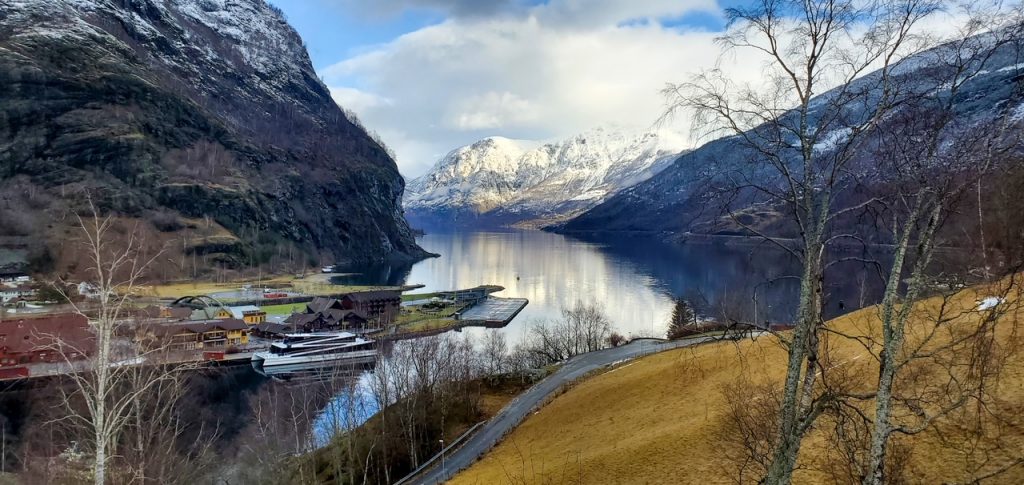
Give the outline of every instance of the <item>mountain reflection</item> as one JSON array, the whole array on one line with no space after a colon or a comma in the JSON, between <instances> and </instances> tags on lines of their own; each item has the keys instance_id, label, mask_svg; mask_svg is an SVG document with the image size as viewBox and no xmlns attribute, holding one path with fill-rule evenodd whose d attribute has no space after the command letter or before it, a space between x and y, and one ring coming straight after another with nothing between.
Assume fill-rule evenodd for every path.
<instances>
[{"instance_id":1,"label":"mountain reflection","mask_svg":"<svg viewBox=\"0 0 1024 485\"><path fill-rule=\"evenodd\" d=\"M764 245L691 244L679 246L660 243L648 236L608 238L583 240L537 231L470 231L427 234L418 241L424 249L443 255L411 265L381 265L355 269L359 274L336 277L334 281L344 284L424 284L423 292L495 283L507 288L497 296L529 298L530 304L506 330L514 340L531 319L558 317L562 308L579 300L601 306L619 333L663 335L674 297L684 297L696 303L705 314L717 314L724 308L752 319L755 307L753 295L757 293L757 320L785 321L792 312L789 304L796 291L795 281L781 278L795 273L796 263L786 252Z\"/></svg>"}]
</instances>

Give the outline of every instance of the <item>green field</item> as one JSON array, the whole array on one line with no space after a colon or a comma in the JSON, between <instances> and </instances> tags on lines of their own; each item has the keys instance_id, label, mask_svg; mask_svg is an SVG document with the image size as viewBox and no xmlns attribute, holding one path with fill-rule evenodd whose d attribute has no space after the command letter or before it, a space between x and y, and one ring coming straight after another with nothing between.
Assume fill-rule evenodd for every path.
<instances>
[{"instance_id":1,"label":"green field","mask_svg":"<svg viewBox=\"0 0 1024 485\"><path fill-rule=\"evenodd\" d=\"M292 304L270 305L263 306L260 308L269 315L290 315L293 313L300 313L305 311L307 303L296 303Z\"/></svg>"},{"instance_id":2,"label":"green field","mask_svg":"<svg viewBox=\"0 0 1024 485\"><path fill-rule=\"evenodd\" d=\"M402 294L402 301L412 301L433 298L439 294L435 292L433 293L407 294Z\"/></svg>"}]
</instances>

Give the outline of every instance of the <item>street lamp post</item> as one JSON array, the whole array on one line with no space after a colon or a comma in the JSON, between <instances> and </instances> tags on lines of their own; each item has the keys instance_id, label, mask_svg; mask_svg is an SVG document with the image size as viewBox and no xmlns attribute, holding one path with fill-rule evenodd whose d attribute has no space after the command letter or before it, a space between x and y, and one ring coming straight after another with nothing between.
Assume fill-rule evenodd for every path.
<instances>
[{"instance_id":1,"label":"street lamp post","mask_svg":"<svg viewBox=\"0 0 1024 485\"><path fill-rule=\"evenodd\" d=\"M446 478L447 478L444 451L444 440L440 438L439 442L441 446L441 450L442 472L442 476Z\"/></svg>"}]
</instances>

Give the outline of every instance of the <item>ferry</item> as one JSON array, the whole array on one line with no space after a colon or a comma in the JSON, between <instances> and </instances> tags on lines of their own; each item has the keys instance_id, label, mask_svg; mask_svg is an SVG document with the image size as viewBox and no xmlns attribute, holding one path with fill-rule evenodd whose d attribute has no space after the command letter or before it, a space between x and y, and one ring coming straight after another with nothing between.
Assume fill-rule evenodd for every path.
<instances>
[{"instance_id":1,"label":"ferry","mask_svg":"<svg viewBox=\"0 0 1024 485\"><path fill-rule=\"evenodd\" d=\"M286 334L283 340L271 344L269 350L253 354L252 365L256 371L266 376L271 377L333 369L343 366L355 367L373 365L378 357L377 342L349 332L325 332L321 333L306 333Z\"/></svg>"}]
</instances>

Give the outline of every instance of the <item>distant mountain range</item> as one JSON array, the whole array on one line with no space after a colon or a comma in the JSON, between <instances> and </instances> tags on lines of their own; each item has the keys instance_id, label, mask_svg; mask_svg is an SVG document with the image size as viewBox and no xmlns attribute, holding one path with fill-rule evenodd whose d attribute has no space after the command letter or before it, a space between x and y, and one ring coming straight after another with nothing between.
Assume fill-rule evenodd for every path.
<instances>
[{"instance_id":1,"label":"distant mountain range","mask_svg":"<svg viewBox=\"0 0 1024 485\"><path fill-rule=\"evenodd\" d=\"M753 234L735 222L729 212L743 219L746 226L757 228L760 232L782 237L798 237L798 229L778 208L759 200L734 200L720 188L734 181L756 181L761 184L784 186L780 174L751 162L759 157L735 136L711 141L679 157L657 176L614 193L584 213L555 227L558 232L655 232L677 240L693 236L714 235L743 236ZM1024 131L1024 65L1015 45L1007 45L992 56L978 74L968 80L954 99L956 116L946 132L952 134L974 129L989 120L1009 114L1011 133ZM903 89L925 96L942 96L935 87L921 80L945 67L938 60L946 46L911 57L898 64L892 72ZM1016 192L1024 175L1023 154L1019 151L1005 155L1005 163L999 170L1001 176L986 179L982 197L990 198ZM851 169L860 175L861 190L850 197L867 197L874 191L884 191L890 174L879 170L871 153L857 153ZM946 226L952 237L968 238L977 233L978 213L974 198L969 197ZM813 148L825 157L849 133L840 127L822 135L820 143ZM1021 203L1013 198L989 203L989 211L1001 210L1000 217L1020 219ZM810 122L825 118L834 90L820 95L811 100ZM904 107L882 122L878 130L900 130L900 119L912 119L915 115L910 108ZM874 72L854 81L853 91L864 89L871 96L878 95L870 91L880 73ZM856 126L859 113L847 110L841 117ZM953 159L950 166L935 166L936 172L959 169ZM1007 227L993 227L985 232L1007 231ZM842 224L864 224L851 218ZM1007 232L1005 240L1020 238ZM849 204L849 200L837 200L837 204Z\"/></svg>"},{"instance_id":2,"label":"distant mountain range","mask_svg":"<svg viewBox=\"0 0 1024 485\"><path fill-rule=\"evenodd\" d=\"M428 173L409 182L404 199L406 217L414 227L463 226L502 226L539 227L563 221L599 204L618 192L650 178L672 164L682 151L682 144L678 138L652 132L638 132L603 126L560 141L544 143L490 137L452 151L442 158Z\"/></svg>"},{"instance_id":3,"label":"distant mountain range","mask_svg":"<svg viewBox=\"0 0 1024 485\"><path fill-rule=\"evenodd\" d=\"M337 106L314 70L302 41L276 8L261 0L8 0L0 5L0 194L0 261L29 262L34 270L73 268L79 258L65 247L73 215L82 210L83 188L90 191L106 212L117 215L149 241L171 241L162 274L172 277L197 255L207 268L246 266L284 260L304 262L365 262L424 257L400 211L404 182L386 149Z\"/></svg>"}]
</instances>

